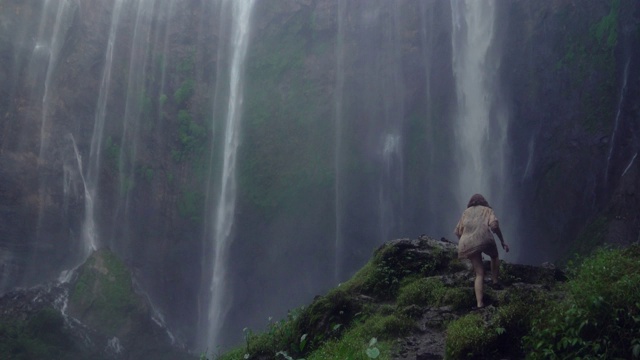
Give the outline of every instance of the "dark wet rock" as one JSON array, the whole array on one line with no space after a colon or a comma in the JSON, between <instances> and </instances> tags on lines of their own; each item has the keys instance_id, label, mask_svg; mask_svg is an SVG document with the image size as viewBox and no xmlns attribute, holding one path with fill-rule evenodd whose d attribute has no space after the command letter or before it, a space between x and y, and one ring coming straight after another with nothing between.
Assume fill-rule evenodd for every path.
<instances>
[{"instance_id":1,"label":"dark wet rock","mask_svg":"<svg viewBox=\"0 0 640 360\"><path fill-rule=\"evenodd\" d=\"M135 291L129 271L110 251L102 250L95 253L73 273L69 282L57 282L26 289L19 289L6 293L0 297L0 321L4 326L0 330L27 335L0 337L0 349L7 351L19 351L28 357L40 358L42 351L49 352L52 358L79 359L138 359L152 357L158 359L191 359L196 358L187 353L183 346L175 340L152 309L145 296ZM109 293L116 290L117 294Z\"/></svg>"}]
</instances>

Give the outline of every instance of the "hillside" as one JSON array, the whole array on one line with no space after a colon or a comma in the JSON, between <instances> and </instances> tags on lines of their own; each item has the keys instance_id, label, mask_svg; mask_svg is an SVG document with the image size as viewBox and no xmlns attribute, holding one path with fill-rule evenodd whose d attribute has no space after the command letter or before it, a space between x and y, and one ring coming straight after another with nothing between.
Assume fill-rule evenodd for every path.
<instances>
[{"instance_id":1,"label":"hillside","mask_svg":"<svg viewBox=\"0 0 640 360\"><path fill-rule=\"evenodd\" d=\"M541 267L501 263L502 289L494 290L487 284L485 290L486 308L472 311L475 300L473 292L473 272L466 263L458 260L456 246L444 239L440 241L423 236L419 239L403 239L387 242L376 251L372 259L353 278L322 296L317 296L310 305L291 311L286 319L271 321L265 333L255 333L245 328L245 345L226 354L214 354L213 358L221 360L250 359L409 359L552 359L581 357L586 358L638 358L640 351L640 295L637 291L640 287L640 247L636 244L626 249L601 249L569 266L567 275L549 263Z\"/></svg>"}]
</instances>

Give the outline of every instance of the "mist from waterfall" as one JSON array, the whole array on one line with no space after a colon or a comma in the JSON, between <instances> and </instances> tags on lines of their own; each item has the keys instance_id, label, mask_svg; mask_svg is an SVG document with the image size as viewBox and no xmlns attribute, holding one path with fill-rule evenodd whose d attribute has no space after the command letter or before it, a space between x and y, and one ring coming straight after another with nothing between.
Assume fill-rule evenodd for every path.
<instances>
[{"instance_id":1,"label":"mist from waterfall","mask_svg":"<svg viewBox=\"0 0 640 360\"><path fill-rule=\"evenodd\" d=\"M579 203L599 190L598 201L610 201L619 183L631 183L638 160L633 100L637 90L637 54L620 41L614 51L592 63L587 59L592 41L577 28L558 33L565 16L576 23L598 21L609 5L596 3L581 20L568 10L571 4L504 2L493 0L362 0L283 1L229 0L44 0L2 2L0 13L0 93L0 191L0 268L0 292L56 279L69 282L72 269L95 249L110 248L131 270L139 289L153 304L155 318L194 351L216 351L240 344L245 326L257 333L268 328L267 318L285 318L290 310L308 303L354 275L386 240L427 236L455 241L454 227L471 194L482 193L494 208L511 251L506 261L536 263L553 260L556 237L577 229L596 208ZM579 116L593 109L612 111L586 126ZM518 257L519 247L538 247L537 239L544 243L530 259ZM573 53L572 41L584 41L586 54ZM585 83L582 98L572 90L576 79ZM580 62L580 73L564 60L570 55ZM586 173L582 180L569 172Z\"/></svg>"}]
</instances>

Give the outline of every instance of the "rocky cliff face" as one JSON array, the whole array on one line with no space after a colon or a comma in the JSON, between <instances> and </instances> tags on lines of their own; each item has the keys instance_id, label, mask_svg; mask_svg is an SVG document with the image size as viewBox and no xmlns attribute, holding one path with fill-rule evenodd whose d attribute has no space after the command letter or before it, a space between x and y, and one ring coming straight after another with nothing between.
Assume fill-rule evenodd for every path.
<instances>
[{"instance_id":1,"label":"rocky cliff face","mask_svg":"<svg viewBox=\"0 0 640 360\"><path fill-rule=\"evenodd\" d=\"M0 3L0 253L0 290L38 283L80 263L93 243L111 248L131 265L137 278L167 316L167 320L188 343L196 336L193 324L206 317L197 303L210 284L206 264L211 262L211 223L215 212L224 130L221 122L227 105L228 20L223 1L192 1L178 6L171 2L127 1L34 1ZM244 325L259 327L262 319L295 306L346 277L368 259L371 249L390 238L427 232L448 238L459 214L454 167L456 91L452 63L451 6L444 1L342 2L307 0L256 4L247 63L241 143L238 158L238 194L228 272L234 300L228 321L230 337L238 338ZM558 255L605 241L626 244L637 240L640 232L638 189L639 78L640 4L632 0L574 2L561 0L539 2L499 1L491 54L500 88L497 94L508 113L508 152L503 183L505 200L494 204L521 261L533 263L558 259Z\"/></svg>"}]
</instances>

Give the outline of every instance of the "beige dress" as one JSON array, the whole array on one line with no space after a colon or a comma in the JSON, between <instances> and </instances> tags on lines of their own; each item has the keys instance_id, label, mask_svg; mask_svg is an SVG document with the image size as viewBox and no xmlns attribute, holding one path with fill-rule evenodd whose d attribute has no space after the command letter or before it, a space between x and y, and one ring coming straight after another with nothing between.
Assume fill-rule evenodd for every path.
<instances>
[{"instance_id":1,"label":"beige dress","mask_svg":"<svg viewBox=\"0 0 640 360\"><path fill-rule=\"evenodd\" d=\"M483 252L492 257L496 257L498 254L496 244L491 230L495 231L498 227L498 220L491 208L478 205L466 209L462 214L461 218L454 231L459 240L458 247L458 258L466 258L471 254L479 252Z\"/></svg>"}]
</instances>

